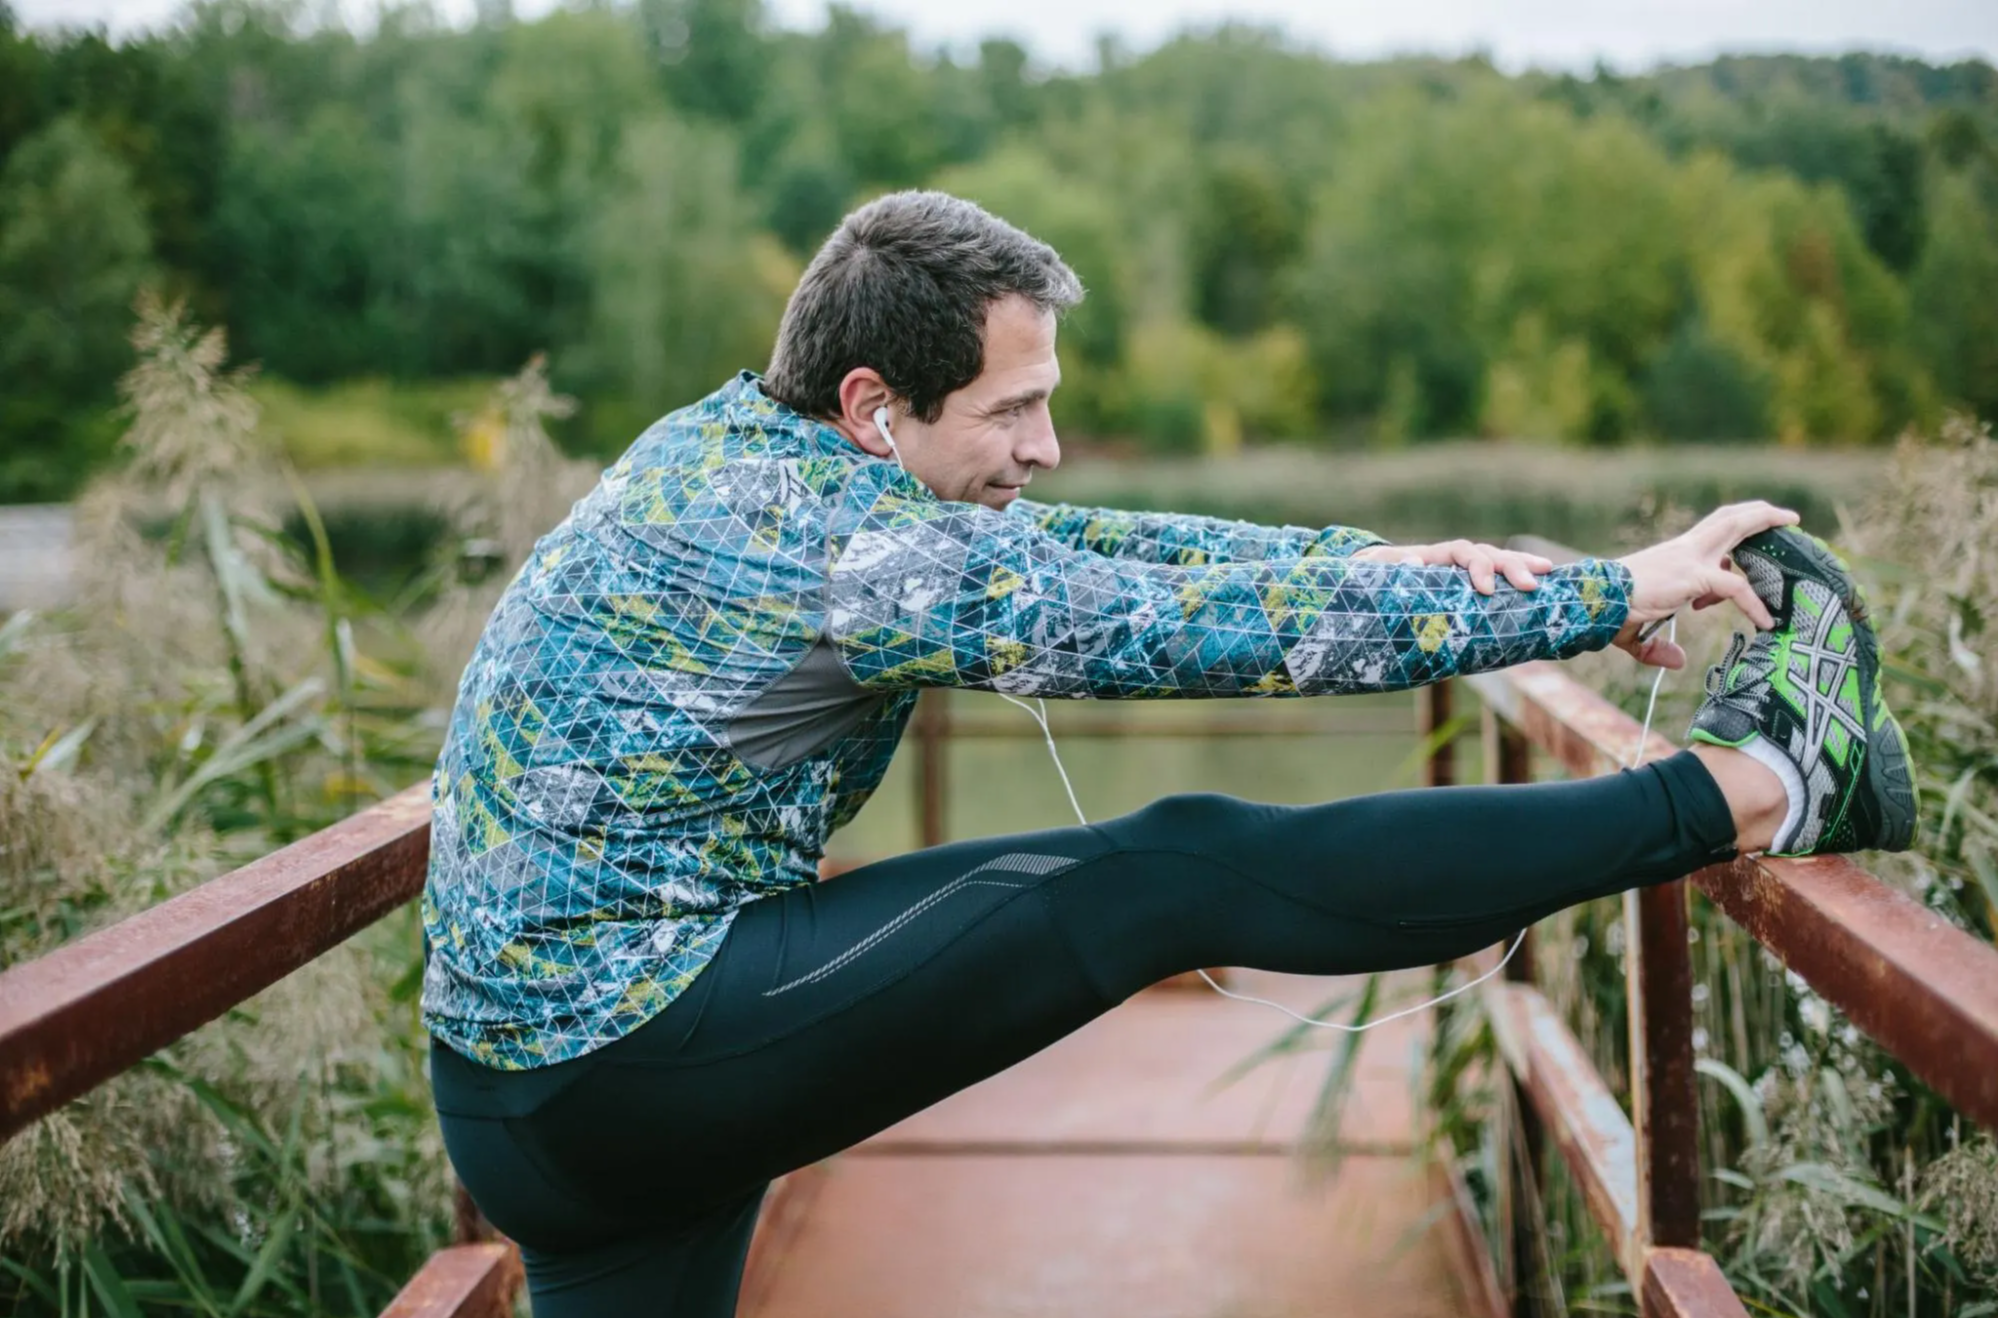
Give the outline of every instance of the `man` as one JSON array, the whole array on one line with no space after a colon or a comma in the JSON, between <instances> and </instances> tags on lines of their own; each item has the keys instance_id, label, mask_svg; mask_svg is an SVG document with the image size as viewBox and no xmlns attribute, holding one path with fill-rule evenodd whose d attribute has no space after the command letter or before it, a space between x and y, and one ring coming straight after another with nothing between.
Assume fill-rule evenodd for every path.
<instances>
[{"instance_id":1,"label":"man","mask_svg":"<svg viewBox=\"0 0 1999 1318\"><path fill-rule=\"evenodd\" d=\"M1375 535L1031 504L1021 491L1060 458L1047 401L1059 382L1055 322L1083 293L1054 251L964 201L928 192L881 198L848 216L800 280L764 379L747 372L650 428L534 552L501 599L466 673L437 772L423 1004L446 1147L487 1217L522 1245L536 1315L730 1314L759 1200L770 1178L833 1153L1049 1044L1160 977L1214 963L1329 975L1437 963L1487 945L1556 910L1737 854L1906 846L1915 816L1904 747L1876 689L1873 637L1845 570L1768 503L1722 508L1684 536L1620 560L1563 565L1468 543L1389 547ZM1728 600L1763 630L1712 674L1691 752L1589 782L1390 793L1305 808L1179 795L1102 824L950 844L813 884L823 844L876 787L922 686L1066 697L1277 696L1391 689L1616 644L1646 663L1678 668L1685 655L1639 629L1684 607Z\"/></svg>"}]
</instances>

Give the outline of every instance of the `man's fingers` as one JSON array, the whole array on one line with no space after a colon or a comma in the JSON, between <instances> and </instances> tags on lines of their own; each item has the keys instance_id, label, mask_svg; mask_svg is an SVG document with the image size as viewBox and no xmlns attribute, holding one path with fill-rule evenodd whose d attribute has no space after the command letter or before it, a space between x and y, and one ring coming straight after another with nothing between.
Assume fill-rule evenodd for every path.
<instances>
[{"instance_id":1,"label":"man's fingers","mask_svg":"<svg viewBox=\"0 0 1999 1318\"><path fill-rule=\"evenodd\" d=\"M1449 563L1466 571L1475 589L1484 594L1494 594L1501 575L1515 588L1523 591L1538 589L1537 572L1552 571L1555 565L1545 557L1522 552L1500 549L1492 545L1460 539L1428 547L1431 562Z\"/></svg>"},{"instance_id":2,"label":"man's fingers","mask_svg":"<svg viewBox=\"0 0 1999 1318\"><path fill-rule=\"evenodd\" d=\"M1500 566L1508 581L1516 588L1524 591L1538 588L1538 581L1533 563L1547 560L1536 560L1533 556L1506 551L1499 559ZM1551 569L1542 567L1543 571Z\"/></svg>"},{"instance_id":3,"label":"man's fingers","mask_svg":"<svg viewBox=\"0 0 1999 1318\"><path fill-rule=\"evenodd\" d=\"M1642 664L1674 670L1682 669L1686 663L1686 655L1683 648L1661 634L1644 643L1636 657Z\"/></svg>"},{"instance_id":4,"label":"man's fingers","mask_svg":"<svg viewBox=\"0 0 1999 1318\"><path fill-rule=\"evenodd\" d=\"M1732 600L1759 629L1768 630L1774 627L1774 621L1767 608L1745 578L1733 574L1716 572L1705 584L1709 593Z\"/></svg>"},{"instance_id":5,"label":"man's fingers","mask_svg":"<svg viewBox=\"0 0 1999 1318\"><path fill-rule=\"evenodd\" d=\"M1634 637L1618 641L1618 646L1631 654L1635 661L1648 666L1675 669L1683 668L1687 662L1685 650L1661 633L1641 642Z\"/></svg>"},{"instance_id":6,"label":"man's fingers","mask_svg":"<svg viewBox=\"0 0 1999 1318\"><path fill-rule=\"evenodd\" d=\"M1542 583L1534 572L1549 572L1554 565L1534 554L1522 554L1517 550L1497 550L1488 544L1481 544L1480 548L1491 555L1515 590L1537 590ZM1535 568L1535 564L1548 564L1542 568Z\"/></svg>"},{"instance_id":7,"label":"man's fingers","mask_svg":"<svg viewBox=\"0 0 1999 1318\"><path fill-rule=\"evenodd\" d=\"M1483 594L1492 594L1496 587L1493 559L1488 552L1489 547L1463 539L1449 541L1442 547L1449 553L1451 562L1467 571L1476 590Z\"/></svg>"},{"instance_id":8,"label":"man's fingers","mask_svg":"<svg viewBox=\"0 0 1999 1318\"><path fill-rule=\"evenodd\" d=\"M1725 506L1712 513L1695 528L1705 550L1713 554L1724 554L1747 537L1778 526L1795 525L1800 519L1795 511L1758 500Z\"/></svg>"}]
</instances>

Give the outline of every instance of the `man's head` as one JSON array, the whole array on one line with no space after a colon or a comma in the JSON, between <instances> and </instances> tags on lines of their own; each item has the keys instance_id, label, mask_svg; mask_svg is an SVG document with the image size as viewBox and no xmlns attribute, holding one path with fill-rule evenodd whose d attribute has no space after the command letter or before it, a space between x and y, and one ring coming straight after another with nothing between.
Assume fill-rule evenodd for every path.
<instances>
[{"instance_id":1,"label":"man's head","mask_svg":"<svg viewBox=\"0 0 1999 1318\"><path fill-rule=\"evenodd\" d=\"M1061 375L1054 351L1056 316L1082 299L1082 285L1053 249L966 201L937 192L902 192L877 199L848 215L812 260L786 308L763 389L798 412L825 420L877 457L898 456L908 470L941 497L1004 507L1038 467L1054 468L1060 457L1047 402ZM886 407L894 448L874 420Z\"/></svg>"}]
</instances>

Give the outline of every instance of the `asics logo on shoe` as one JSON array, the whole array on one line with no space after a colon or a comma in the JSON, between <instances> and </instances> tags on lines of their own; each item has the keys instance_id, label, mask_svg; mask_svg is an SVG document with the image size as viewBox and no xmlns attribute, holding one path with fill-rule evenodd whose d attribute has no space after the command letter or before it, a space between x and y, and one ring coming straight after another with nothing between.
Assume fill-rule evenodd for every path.
<instances>
[{"instance_id":1,"label":"asics logo on shoe","mask_svg":"<svg viewBox=\"0 0 1999 1318\"><path fill-rule=\"evenodd\" d=\"M1841 649L1831 638L1846 620L1829 591L1813 582L1799 582L1798 590L1818 608L1800 608L1795 615L1790 647L1790 680L1784 686L1801 700L1805 737L1802 756L1808 764L1823 752L1832 727L1843 727L1849 748L1864 747L1867 732L1856 711L1849 711L1839 701L1850 674L1858 676L1850 625L1846 627L1846 645ZM1846 761L1847 753L1836 757Z\"/></svg>"}]
</instances>

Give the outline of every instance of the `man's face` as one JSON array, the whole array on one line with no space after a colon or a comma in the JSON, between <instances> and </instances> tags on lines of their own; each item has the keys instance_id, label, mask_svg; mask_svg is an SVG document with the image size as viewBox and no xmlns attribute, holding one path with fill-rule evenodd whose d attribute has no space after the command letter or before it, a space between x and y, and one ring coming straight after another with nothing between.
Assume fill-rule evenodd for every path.
<instances>
[{"instance_id":1,"label":"man's face","mask_svg":"<svg viewBox=\"0 0 1999 1318\"><path fill-rule=\"evenodd\" d=\"M890 427L906 468L942 499L977 503L1004 510L1037 469L1052 469L1059 464L1059 447L1049 410L1049 397L1061 378L1055 351L1056 319L1023 296L1012 295L992 303L985 323L984 370L974 381L945 397L939 419L928 424L891 407Z\"/></svg>"}]
</instances>

